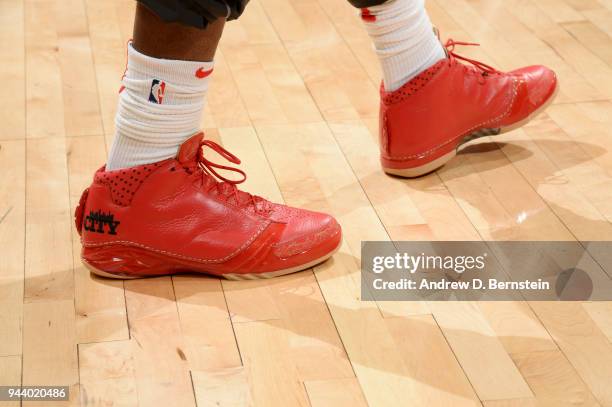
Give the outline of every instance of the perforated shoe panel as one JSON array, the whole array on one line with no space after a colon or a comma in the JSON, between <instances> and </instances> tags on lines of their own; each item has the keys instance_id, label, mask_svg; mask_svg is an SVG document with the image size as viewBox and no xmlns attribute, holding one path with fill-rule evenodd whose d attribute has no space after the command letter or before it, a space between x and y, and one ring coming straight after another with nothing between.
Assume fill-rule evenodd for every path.
<instances>
[{"instance_id":1,"label":"perforated shoe panel","mask_svg":"<svg viewBox=\"0 0 612 407\"><path fill-rule=\"evenodd\" d=\"M381 83L381 99L383 103L387 105L399 103L412 96L424 87L439 71L444 65L448 63L448 59L443 59L438 62L418 75L398 89L394 91L390 92L385 91L383 86Z\"/></svg>"},{"instance_id":2,"label":"perforated shoe panel","mask_svg":"<svg viewBox=\"0 0 612 407\"><path fill-rule=\"evenodd\" d=\"M153 172L166 162L164 161L112 171L106 171L104 166L94 175L94 183L105 185L110 189L113 203L117 205L124 206L130 205L132 199L137 190L148 177Z\"/></svg>"}]
</instances>

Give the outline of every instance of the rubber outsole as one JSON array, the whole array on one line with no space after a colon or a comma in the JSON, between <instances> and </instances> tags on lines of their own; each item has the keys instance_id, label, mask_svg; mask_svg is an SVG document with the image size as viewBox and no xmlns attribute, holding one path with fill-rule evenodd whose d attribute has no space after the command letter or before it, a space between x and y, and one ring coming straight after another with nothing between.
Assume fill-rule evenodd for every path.
<instances>
[{"instance_id":1,"label":"rubber outsole","mask_svg":"<svg viewBox=\"0 0 612 407\"><path fill-rule=\"evenodd\" d=\"M383 167L384 172L391 175L407 178L417 178L435 171L443 166L456 156L458 149L465 144L476 139L488 136L494 136L512 131L524 126L534 118L548 108L556 98L559 88L558 82L554 92L544 104L533 112L526 118L509 126L494 129L490 128L486 128L480 129L464 137L452 151L426 164L416 167L401 169L396 169Z\"/></svg>"},{"instance_id":2,"label":"rubber outsole","mask_svg":"<svg viewBox=\"0 0 612 407\"><path fill-rule=\"evenodd\" d=\"M143 275L130 276L125 274L117 275L100 270L88 263L86 259L82 258L82 262L91 273L101 277L113 279L127 280L136 279L157 277L170 275L185 274L204 274L217 277L222 277L228 280L253 280L268 279L301 271L311 268L327 260L335 254L339 249L343 241L340 241L334 249L325 255L317 259L305 264L285 269L270 272L260 273L251 273L243 274L237 273L217 274L193 271L187 271L179 273L154 275L147 276Z\"/></svg>"}]
</instances>

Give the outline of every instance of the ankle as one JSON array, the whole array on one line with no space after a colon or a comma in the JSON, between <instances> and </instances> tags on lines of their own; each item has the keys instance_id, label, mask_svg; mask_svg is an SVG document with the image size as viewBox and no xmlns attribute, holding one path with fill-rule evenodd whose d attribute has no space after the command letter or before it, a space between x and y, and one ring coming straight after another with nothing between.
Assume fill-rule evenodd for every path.
<instances>
[{"instance_id":1,"label":"ankle","mask_svg":"<svg viewBox=\"0 0 612 407\"><path fill-rule=\"evenodd\" d=\"M128 55L128 68L124 77L116 118L116 134L109 156L107 166L108 170L112 170L156 162L175 156L181 144L199 130L204 105L204 101L213 67L213 62L201 62L159 59L150 57L139 52L129 44Z\"/></svg>"},{"instance_id":2,"label":"ankle","mask_svg":"<svg viewBox=\"0 0 612 407\"><path fill-rule=\"evenodd\" d=\"M416 0L393 0L362 10L362 19L373 42L382 67L385 87L387 91L396 90L413 78L445 57L445 52L435 33L422 1Z\"/></svg>"}]
</instances>

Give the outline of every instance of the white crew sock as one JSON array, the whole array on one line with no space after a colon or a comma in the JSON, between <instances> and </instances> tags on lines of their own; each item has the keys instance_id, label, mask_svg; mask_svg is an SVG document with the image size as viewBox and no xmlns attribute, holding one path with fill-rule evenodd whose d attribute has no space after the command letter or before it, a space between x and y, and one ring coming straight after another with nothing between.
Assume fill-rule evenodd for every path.
<instances>
[{"instance_id":1,"label":"white crew sock","mask_svg":"<svg viewBox=\"0 0 612 407\"><path fill-rule=\"evenodd\" d=\"M445 57L445 51L435 34L430 20L425 9L424 0L390 0L380 5L361 10L361 17L372 40L381 63L383 71L385 90L390 91L396 90L423 71Z\"/></svg>"},{"instance_id":2,"label":"white crew sock","mask_svg":"<svg viewBox=\"0 0 612 407\"><path fill-rule=\"evenodd\" d=\"M199 131L205 97L214 62L203 62L157 59L140 53L129 43L128 48L128 61L126 73L123 79L115 122L116 126L116 134L109 156L106 169L112 170L161 161L176 155L179 147L185 140Z\"/></svg>"}]
</instances>

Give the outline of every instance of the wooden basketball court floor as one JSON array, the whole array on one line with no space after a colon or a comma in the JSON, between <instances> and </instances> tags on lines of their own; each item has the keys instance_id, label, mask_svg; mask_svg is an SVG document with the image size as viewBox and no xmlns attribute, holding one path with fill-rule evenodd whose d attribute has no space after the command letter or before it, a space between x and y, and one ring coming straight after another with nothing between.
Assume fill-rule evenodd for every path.
<instances>
[{"instance_id":1,"label":"wooden basketball court floor","mask_svg":"<svg viewBox=\"0 0 612 407\"><path fill-rule=\"evenodd\" d=\"M270 199L333 213L343 225L345 236L341 251L330 261L309 271L269 281L231 282L189 275L122 282L93 278L79 261L79 241L71 215L80 195L105 157L113 136L113 118L135 3L125 0L0 0L0 329L0 385L70 385L71 402L48 402L50 406L345 406L513 406L612 405L612 303L481 302L447 303L376 303L359 301L359 254L362 240L612 240L612 0L428 0L428 10L445 37L482 43L459 51L506 69L540 62L557 70L562 88L555 105L524 129L471 144L445 169L415 181L385 177L379 169L376 138L379 66L357 13L342 0L254 0L241 20L228 24L220 47L204 120L208 134L242 158L249 177L246 188Z\"/></svg>"}]
</instances>

